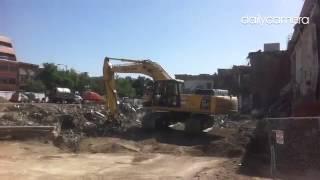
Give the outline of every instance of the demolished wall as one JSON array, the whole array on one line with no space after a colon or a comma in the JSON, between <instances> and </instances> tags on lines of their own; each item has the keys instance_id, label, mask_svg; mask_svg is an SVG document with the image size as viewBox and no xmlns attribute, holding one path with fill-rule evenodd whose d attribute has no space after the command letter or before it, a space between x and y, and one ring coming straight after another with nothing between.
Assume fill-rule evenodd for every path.
<instances>
[{"instance_id":1,"label":"demolished wall","mask_svg":"<svg viewBox=\"0 0 320 180\"><path fill-rule=\"evenodd\" d=\"M309 17L310 19L310 24L306 25L301 24L297 24L291 40L290 41L288 47L290 53L291 63L291 81L293 92L293 97L292 101L294 113L295 112L299 111L299 114L304 111L309 113L301 113L304 115L312 114L313 115L320 113L310 112L308 107L312 104L312 106L319 107L320 93L320 70L319 72L320 65L319 58L320 36L319 37L320 31L320 14L319 1L313 0L309 0L305 2L305 3L300 16ZM316 108L310 108L313 109L318 109Z\"/></svg>"},{"instance_id":2,"label":"demolished wall","mask_svg":"<svg viewBox=\"0 0 320 180\"><path fill-rule=\"evenodd\" d=\"M253 101L253 108L258 109L263 111L267 111L270 106L280 97L280 90L284 87L289 83L290 79L290 62L289 55L287 51L283 51L265 52L257 51L259 52L251 52L248 57L250 61L251 67L251 90Z\"/></svg>"}]
</instances>

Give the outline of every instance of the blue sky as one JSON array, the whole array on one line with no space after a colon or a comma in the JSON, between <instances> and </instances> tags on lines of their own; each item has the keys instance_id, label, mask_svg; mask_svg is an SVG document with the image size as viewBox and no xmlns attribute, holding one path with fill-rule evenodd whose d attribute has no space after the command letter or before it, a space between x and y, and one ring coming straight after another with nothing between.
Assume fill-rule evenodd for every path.
<instances>
[{"instance_id":1,"label":"blue sky","mask_svg":"<svg viewBox=\"0 0 320 180\"><path fill-rule=\"evenodd\" d=\"M247 63L246 57L249 51L256 51L263 48L263 43L270 42L281 42L281 48L285 49L288 36L293 30L293 24L269 25L242 25L240 19L244 16L299 16L303 0L240 0L225 1L203 0L61 0L0 0L0 34L8 36L13 40L18 58L27 62L39 64L46 62L65 64L79 71L87 72L91 75L101 75L104 56L142 59L147 58L157 61L171 74L185 74L214 73L219 68L230 68L234 64L238 65Z\"/></svg>"}]
</instances>

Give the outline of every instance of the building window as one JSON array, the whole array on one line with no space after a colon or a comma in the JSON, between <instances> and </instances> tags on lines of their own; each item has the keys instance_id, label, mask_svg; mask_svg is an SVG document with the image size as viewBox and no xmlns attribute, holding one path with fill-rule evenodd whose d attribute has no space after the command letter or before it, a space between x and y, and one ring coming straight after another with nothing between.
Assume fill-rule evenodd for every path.
<instances>
[{"instance_id":1,"label":"building window","mask_svg":"<svg viewBox=\"0 0 320 180\"><path fill-rule=\"evenodd\" d=\"M1 77L0 82L0 84L6 84L6 79L2 79Z\"/></svg>"},{"instance_id":2,"label":"building window","mask_svg":"<svg viewBox=\"0 0 320 180\"><path fill-rule=\"evenodd\" d=\"M0 65L0 71L8 71L8 65L7 64L4 64Z\"/></svg>"},{"instance_id":3,"label":"building window","mask_svg":"<svg viewBox=\"0 0 320 180\"><path fill-rule=\"evenodd\" d=\"M16 66L9 66L9 71L12 72L16 72L17 70Z\"/></svg>"},{"instance_id":4,"label":"building window","mask_svg":"<svg viewBox=\"0 0 320 180\"><path fill-rule=\"evenodd\" d=\"M5 59L6 60L10 58L6 55L0 55L0 59Z\"/></svg>"},{"instance_id":5,"label":"building window","mask_svg":"<svg viewBox=\"0 0 320 180\"><path fill-rule=\"evenodd\" d=\"M12 85L16 84L16 79L12 78L0 78L0 84L8 84Z\"/></svg>"},{"instance_id":6,"label":"building window","mask_svg":"<svg viewBox=\"0 0 320 180\"><path fill-rule=\"evenodd\" d=\"M1 46L4 47L8 47L12 48L12 44L11 43L3 42L1 40L0 44L0 48Z\"/></svg>"},{"instance_id":7,"label":"building window","mask_svg":"<svg viewBox=\"0 0 320 180\"><path fill-rule=\"evenodd\" d=\"M20 82L21 84L26 83L28 79L28 76L26 75L21 75L19 76Z\"/></svg>"},{"instance_id":8,"label":"building window","mask_svg":"<svg viewBox=\"0 0 320 180\"><path fill-rule=\"evenodd\" d=\"M208 83L206 84L207 88L208 89L212 89L212 83Z\"/></svg>"},{"instance_id":9,"label":"building window","mask_svg":"<svg viewBox=\"0 0 320 180\"><path fill-rule=\"evenodd\" d=\"M11 84L16 84L16 79L10 78L12 79L9 79L8 83Z\"/></svg>"},{"instance_id":10,"label":"building window","mask_svg":"<svg viewBox=\"0 0 320 180\"><path fill-rule=\"evenodd\" d=\"M0 55L0 59L2 59L9 60L16 61L16 57L13 55Z\"/></svg>"}]
</instances>

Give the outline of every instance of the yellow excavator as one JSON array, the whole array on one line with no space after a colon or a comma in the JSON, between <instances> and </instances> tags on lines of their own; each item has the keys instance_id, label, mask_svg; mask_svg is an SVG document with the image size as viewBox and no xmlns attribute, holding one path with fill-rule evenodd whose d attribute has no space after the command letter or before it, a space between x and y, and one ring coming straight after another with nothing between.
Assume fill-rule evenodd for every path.
<instances>
[{"instance_id":1,"label":"yellow excavator","mask_svg":"<svg viewBox=\"0 0 320 180\"><path fill-rule=\"evenodd\" d=\"M238 110L238 102L236 97L230 96L226 90L209 89L197 90L192 94L182 94L183 81L172 78L159 64L150 60L138 60L114 58L106 57L104 61L103 71L106 93L106 106L112 119L119 119L118 101L115 80L115 73L137 73L146 75L152 78L154 82L151 93L145 98L144 107L147 111L147 113L142 120L142 127L146 129L159 129L168 128L169 125L179 122L185 122L185 132L197 133L212 126L215 115L225 115L237 112ZM124 62L126 63L111 65L111 60Z\"/></svg>"}]
</instances>

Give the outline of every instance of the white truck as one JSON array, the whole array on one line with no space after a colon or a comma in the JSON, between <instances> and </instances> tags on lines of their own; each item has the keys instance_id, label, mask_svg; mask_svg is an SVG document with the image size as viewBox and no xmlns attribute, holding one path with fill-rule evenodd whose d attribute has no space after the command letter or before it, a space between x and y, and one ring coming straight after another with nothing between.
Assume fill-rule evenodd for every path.
<instances>
[{"instance_id":1,"label":"white truck","mask_svg":"<svg viewBox=\"0 0 320 180\"><path fill-rule=\"evenodd\" d=\"M49 102L56 103L80 103L81 101L81 97L72 93L70 89L68 88L57 87L52 90L49 95Z\"/></svg>"}]
</instances>

